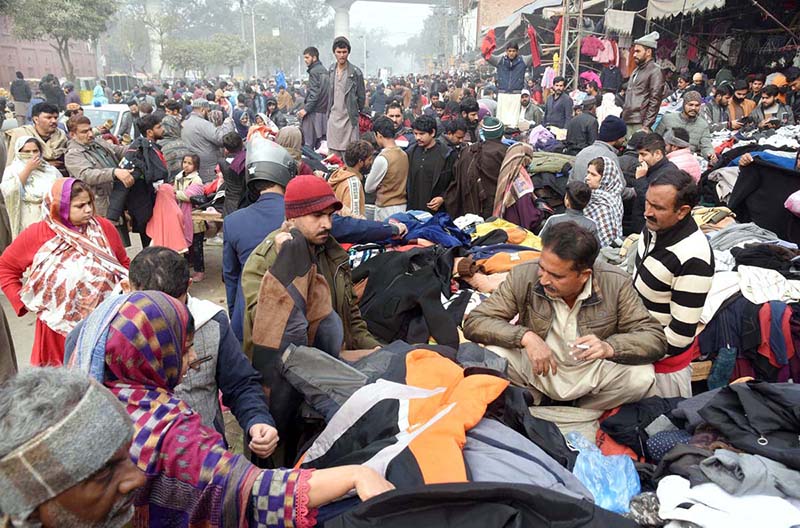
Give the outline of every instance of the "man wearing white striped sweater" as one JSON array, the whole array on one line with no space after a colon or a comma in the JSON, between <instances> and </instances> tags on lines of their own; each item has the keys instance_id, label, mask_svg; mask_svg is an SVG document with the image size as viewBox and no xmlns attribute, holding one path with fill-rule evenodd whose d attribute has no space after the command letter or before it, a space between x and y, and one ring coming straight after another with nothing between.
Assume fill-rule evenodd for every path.
<instances>
[{"instance_id":1,"label":"man wearing white striped sweater","mask_svg":"<svg viewBox=\"0 0 800 528\"><path fill-rule=\"evenodd\" d=\"M650 313L663 325L668 343L667 356L655 364L657 392L664 397L691 397L691 357L687 350L692 343L707 295L710 289L714 272L713 252L706 238L693 219L691 210L698 200L698 190L691 177L683 171L671 170L651 181L646 194L645 215L646 224L638 244L634 277L634 286Z\"/></svg>"}]
</instances>

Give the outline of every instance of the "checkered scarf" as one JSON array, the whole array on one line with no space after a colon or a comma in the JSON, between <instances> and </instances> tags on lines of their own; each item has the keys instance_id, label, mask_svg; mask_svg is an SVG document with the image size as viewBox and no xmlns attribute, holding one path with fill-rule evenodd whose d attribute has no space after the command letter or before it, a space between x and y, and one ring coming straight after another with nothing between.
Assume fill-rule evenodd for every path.
<instances>
[{"instance_id":1,"label":"checkered scarf","mask_svg":"<svg viewBox=\"0 0 800 528\"><path fill-rule=\"evenodd\" d=\"M601 247L606 247L618 238L622 238L622 224L623 206L621 194L625 186L624 178L616 162L606 157L602 157L604 164L604 168L599 188L592 190L591 198L583 212L586 217L594 220L598 227L598 235L600 239Z\"/></svg>"},{"instance_id":2,"label":"checkered scarf","mask_svg":"<svg viewBox=\"0 0 800 528\"><path fill-rule=\"evenodd\" d=\"M85 366L84 356L101 344L104 351L104 382L125 406L134 423L134 435L130 451L131 460L147 475L148 483L136 499L136 512L133 523L135 527L177 525L193 527L248 526L248 504L255 520L264 519L273 523L268 526L301 526L315 514L307 510L309 472L285 470L267 471L258 469L242 457L228 452L219 432L203 425L201 417L172 392L179 382L189 312L184 304L161 292L143 291L127 295L120 301L105 306L84 323L90 335L80 336L74 363Z\"/></svg>"}]
</instances>

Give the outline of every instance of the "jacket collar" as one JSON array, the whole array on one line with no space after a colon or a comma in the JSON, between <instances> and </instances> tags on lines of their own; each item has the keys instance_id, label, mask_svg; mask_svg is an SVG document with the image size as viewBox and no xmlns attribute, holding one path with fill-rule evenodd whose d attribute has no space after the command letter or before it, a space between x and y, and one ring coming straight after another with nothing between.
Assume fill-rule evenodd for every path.
<instances>
[{"instance_id":1,"label":"jacket collar","mask_svg":"<svg viewBox=\"0 0 800 528\"><path fill-rule=\"evenodd\" d=\"M598 271L596 265L592 271L591 282L592 280L592 293L585 301L584 299L582 306L589 306L601 303L603 299L598 282ZM533 285L533 293L545 299L548 303L551 302L551 298L547 296L547 295L537 275L536 281Z\"/></svg>"},{"instance_id":2,"label":"jacket collar","mask_svg":"<svg viewBox=\"0 0 800 528\"><path fill-rule=\"evenodd\" d=\"M648 174L650 175L661 169L664 165L666 165L669 161L668 157L665 154L664 157L658 162L654 165L648 169Z\"/></svg>"}]
</instances>

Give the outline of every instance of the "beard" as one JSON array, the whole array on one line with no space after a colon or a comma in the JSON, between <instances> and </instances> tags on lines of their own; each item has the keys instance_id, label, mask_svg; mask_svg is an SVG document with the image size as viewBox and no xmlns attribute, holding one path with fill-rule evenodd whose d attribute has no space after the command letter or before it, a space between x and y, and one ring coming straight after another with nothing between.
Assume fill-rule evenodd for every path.
<instances>
[{"instance_id":1,"label":"beard","mask_svg":"<svg viewBox=\"0 0 800 528\"><path fill-rule=\"evenodd\" d=\"M54 501L50 511L58 528L121 528L128 524L133 517L134 511L133 503L131 501L131 496L128 495L119 499L113 506L106 519L102 521L94 523L79 518L73 513L63 508L58 501Z\"/></svg>"}]
</instances>

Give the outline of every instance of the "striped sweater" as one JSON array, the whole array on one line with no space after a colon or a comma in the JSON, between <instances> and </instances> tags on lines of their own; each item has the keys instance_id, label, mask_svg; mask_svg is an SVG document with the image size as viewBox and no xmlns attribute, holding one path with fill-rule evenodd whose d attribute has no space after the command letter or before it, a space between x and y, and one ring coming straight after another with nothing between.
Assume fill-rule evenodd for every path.
<instances>
[{"instance_id":1,"label":"striped sweater","mask_svg":"<svg viewBox=\"0 0 800 528\"><path fill-rule=\"evenodd\" d=\"M706 298L711 286L714 270L713 252L705 236L699 228L690 214L673 227L661 233L655 233L645 229L638 243L634 276L634 286L649 311L664 327L668 343L667 355L676 355L686 350L693 340Z\"/></svg>"}]
</instances>

